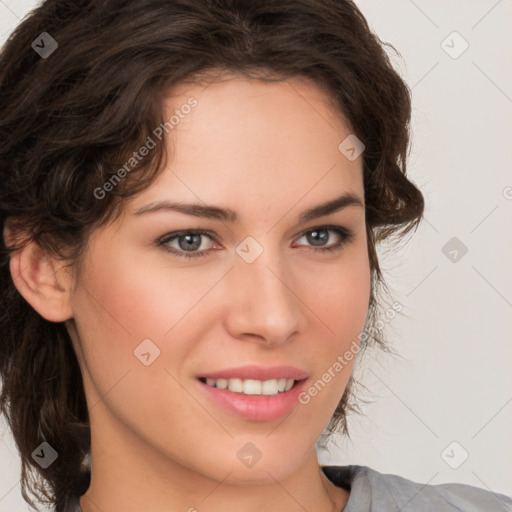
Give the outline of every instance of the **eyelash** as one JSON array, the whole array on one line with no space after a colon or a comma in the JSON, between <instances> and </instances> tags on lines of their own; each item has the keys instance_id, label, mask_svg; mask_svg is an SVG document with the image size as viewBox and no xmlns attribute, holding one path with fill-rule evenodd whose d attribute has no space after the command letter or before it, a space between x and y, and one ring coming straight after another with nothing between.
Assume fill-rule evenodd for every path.
<instances>
[{"instance_id":1,"label":"eyelash","mask_svg":"<svg viewBox=\"0 0 512 512\"><path fill-rule=\"evenodd\" d=\"M213 235L208 231L199 229L197 230L191 230L172 233L157 241L157 246L162 248L166 251L179 257L183 257L188 259L205 256L209 254L211 250L206 250L195 252L179 251L175 249L171 249L167 244L176 239L186 235L205 235L207 236L217 243L219 243ZM302 234L300 238L305 235L312 232L325 230L334 232L340 236L341 240L333 246L327 247L311 247L314 252L320 253L340 251L346 244L350 242L353 237L353 233L345 228L338 226L321 226L309 229Z\"/></svg>"}]
</instances>

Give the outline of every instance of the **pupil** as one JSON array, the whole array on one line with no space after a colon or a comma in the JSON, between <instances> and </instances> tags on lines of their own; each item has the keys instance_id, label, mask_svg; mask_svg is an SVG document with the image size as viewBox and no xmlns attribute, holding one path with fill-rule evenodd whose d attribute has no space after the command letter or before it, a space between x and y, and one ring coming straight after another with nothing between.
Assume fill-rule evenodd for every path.
<instances>
[{"instance_id":1,"label":"pupil","mask_svg":"<svg viewBox=\"0 0 512 512\"><path fill-rule=\"evenodd\" d=\"M326 234L326 230L325 229L323 230L316 230L311 232L311 234L312 240L309 241L313 243L314 246L318 241L322 242L322 239L325 243ZM321 243L317 245L322 245Z\"/></svg>"},{"instance_id":2,"label":"pupil","mask_svg":"<svg viewBox=\"0 0 512 512\"><path fill-rule=\"evenodd\" d=\"M198 239L200 235L194 234L196 235L185 235L184 237L186 241L187 247L187 248L192 249L197 249L200 245L200 241L198 244L197 239ZM194 237L196 237L196 242L193 241Z\"/></svg>"}]
</instances>

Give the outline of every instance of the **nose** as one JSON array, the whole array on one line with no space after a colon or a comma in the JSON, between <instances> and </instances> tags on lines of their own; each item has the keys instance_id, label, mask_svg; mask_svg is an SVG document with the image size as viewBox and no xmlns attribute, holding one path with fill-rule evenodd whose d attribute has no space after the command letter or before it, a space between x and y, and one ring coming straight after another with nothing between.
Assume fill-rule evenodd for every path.
<instances>
[{"instance_id":1,"label":"nose","mask_svg":"<svg viewBox=\"0 0 512 512\"><path fill-rule=\"evenodd\" d=\"M291 269L284 265L277 250L266 249L251 263L236 253L234 260L234 268L229 274L228 292L230 296L230 307L226 317L226 326L229 333L237 339L252 339L262 344L272 346L284 343L301 329L304 319L301 313L301 299L293 289L299 287Z\"/></svg>"}]
</instances>

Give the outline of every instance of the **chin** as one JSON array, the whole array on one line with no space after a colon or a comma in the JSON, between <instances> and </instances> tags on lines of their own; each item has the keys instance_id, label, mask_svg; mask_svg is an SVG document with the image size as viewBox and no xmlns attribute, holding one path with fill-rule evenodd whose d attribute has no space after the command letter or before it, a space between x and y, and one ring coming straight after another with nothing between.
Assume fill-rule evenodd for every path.
<instances>
[{"instance_id":1,"label":"chin","mask_svg":"<svg viewBox=\"0 0 512 512\"><path fill-rule=\"evenodd\" d=\"M295 472L297 468L284 457L277 459L275 457L271 460L268 460L265 464L261 460L251 468L247 468L240 465L230 468L231 473L224 482L234 486L257 485L273 485L277 481L281 481L285 480Z\"/></svg>"},{"instance_id":2,"label":"chin","mask_svg":"<svg viewBox=\"0 0 512 512\"><path fill-rule=\"evenodd\" d=\"M275 481L285 480L298 470L304 463L306 458L311 455L311 448L314 452L314 444L309 448L305 446L301 449L297 442L290 442L289 436L284 442L276 433L270 436L275 435L275 443L267 441L266 446L263 446L264 440L260 444L256 439L253 445L250 441L236 444L243 446L237 452L235 460L226 464L225 474L231 472L226 481L233 485L242 485L246 484L259 485L275 484Z\"/></svg>"}]
</instances>

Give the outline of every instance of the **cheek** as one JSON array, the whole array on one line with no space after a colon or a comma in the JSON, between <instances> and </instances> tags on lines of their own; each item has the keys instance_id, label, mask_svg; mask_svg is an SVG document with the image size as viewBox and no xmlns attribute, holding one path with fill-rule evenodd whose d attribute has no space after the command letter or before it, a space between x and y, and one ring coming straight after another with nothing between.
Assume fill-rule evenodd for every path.
<instances>
[{"instance_id":1,"label":"cheek","mask_svg":"<svg viewBox=\"0 0 512 512\"><path fill-rule=\"evenodd\" d=\"M311 309L311 321L317 327L315 339L320 340L313 347L310 343L306 348L311 354L311 360L315 360L314 369L315 376L322 381L312 393L328 388L329 392L323 393L319 401L323 403L327 410L333 411L345 388L355 363L361 336L367 318L371 284L371 274L365 244L360 244L344 257L340 258L339 263L326 268L315 280L314 287L308 278L309 285L305 301Z\"/></svg>"},{"instance_id":2,"label":"cheek","mask_svg":"<svg viewBox=\"0 0 512 512\"><path fill-rule=\"evenodd\" d=\"M207 337L212 322L205 322L204 314L214 314L206 296L226 270L199 274L192 268L171 268L149 264L125 249L120 256L112 252L109 258L95 256L89 260L74 299L75 320L85 361L93 384L101 395L113 387L126 372L130 371L129 380L134 382L141 378L131 397L135 401L137 390L143 390L153 397L158 395L158 387L163 382L168 386L170 377L163 369L170 368L173 374L181 373L184 362L199 341ZM143 360L149 350L151 363L145 367ZM157 371L161 377L154 377ZM147 395L140 402L147 401ZM122 388L129 384L124 382Z\"/></svg>"},{"instance_id":3,"label":"cheek","mask_svg":"<svg viewBox=\"0 0 512 512\"><path fill-rule=\"evenodd\" d=\"M317 319L315 323L323 325L326 336L327 346L341 348L350 340L362 331L367 314L370 297L371 276L366 247L362 242L353 247L335 263L328 264L319 273L319 269L307 273L308 277L303 279L303 297Z\"/></svg>"},{"instance_id":4,"label":"cheek","mask_svg":"<svg viewBox=\"0 0 512 512\"><path fill-rule=\"evenodd\" d=\"M215 281L215 275L207 279L198 279L191 270L152 265L150 261L145 261L138 255L124 251L124 255L90 261L87 274L82 279L84 286L80 288L74 307L79 316L98 327L95 334L104 333L112 344L129 342L130 346L138 340L153 336L161 338L178 322L184 317L207 291Z\"/></svg>"},{"instance_id":5,"label":"cheek","mask_svg":"<svg viewBox=\"0 0 512 512\"><path fill-rule=\"evenodd\" d=\"M190 339L198 339L205 334L195 331L198 326L194 306L213 284L208 282L196 284L184 273L135 263L136 259L127 257L90 260L74 299L75 320L85 363L84 387L91 404L101 404L95 410L95 418L106 417L105 407L125 424L149 433L161 429L159 438L165 439L165 431L180 412L200 415L201 411L194 409L189 396L182 392L180 386L173 377L181 382L180 367L190 348ZM141 418L156 417L158 411L161 424L148 429L140 424ZM150 363L145 366L143 353L149 353Z\"/></svg>"},{"instance_id":6,"label":"cheek","mask_svg":"<svg viewBox=\"0 0 512 512\"><path fill-rule=\"evenodd\" d=\"M110 247L110 256L102 257L107 251L96 252L89 258L73 299L74 317L80 339L80 343L87 367L96 385L105 389L99 389L100 393L111 386L127 371L142 365L133 353L144 339L156 339L163 327L156 325L152 318L152 312L161 307L161 301L170 299L162 297L162 292L151 279L150 271L142 266L135 265L134 258L117 256ZM172 320L169 316L169 325Z\"/></svg>"}]
</instances>

